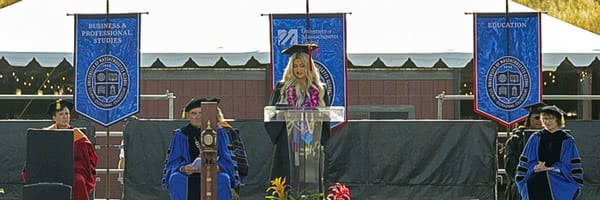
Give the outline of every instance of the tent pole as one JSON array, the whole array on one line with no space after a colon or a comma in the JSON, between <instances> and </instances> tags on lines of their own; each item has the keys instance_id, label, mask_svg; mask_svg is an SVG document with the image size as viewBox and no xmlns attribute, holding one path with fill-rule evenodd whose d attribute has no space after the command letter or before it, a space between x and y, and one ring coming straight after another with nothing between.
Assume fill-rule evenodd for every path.
<instances>
[{"instance_id":1,"label":"tent pole","mask_svg":"<svg viewBox=\"0 0 600 200\"><path fill-rule=\"evenodd\" d=\"M311 30L310 23L310 17L309 4L309 0L306 0L306 42L304 43L309 43L309 45L312 41L311 40L311 33L310 28Z\"/></svg>"}]
</instances>

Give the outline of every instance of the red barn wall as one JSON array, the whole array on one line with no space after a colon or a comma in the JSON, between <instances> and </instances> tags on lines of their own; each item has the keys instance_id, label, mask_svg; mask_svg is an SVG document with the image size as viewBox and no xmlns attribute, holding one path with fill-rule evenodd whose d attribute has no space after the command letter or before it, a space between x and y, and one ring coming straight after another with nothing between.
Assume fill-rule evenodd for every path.
<instances>
[{"instance_id":1,"label":"red barn wall","mask_svg":"<svg viewBox=\"0 0 600 200\"><path fill-rule=\"evenodd\" d=\"M167 90L173 92L176 97L174 108L174 118L181 118L181 110L191 98L212 97L218 97L222 98L221 107L227 119L262 119L265 102L266 88L264 80L142 80L142 94L164 94ZM453 80L348 80L348 105L415 105L415 119L436 119L437 103L435 96L444 91L453 91ZM141 102L141 109L138 116L144 118L168 118L168 102L164 100L147 100ZM444 106L444 118L449 119L453 114L453 108L449 106Z\"/></svg>"}]
</instances>

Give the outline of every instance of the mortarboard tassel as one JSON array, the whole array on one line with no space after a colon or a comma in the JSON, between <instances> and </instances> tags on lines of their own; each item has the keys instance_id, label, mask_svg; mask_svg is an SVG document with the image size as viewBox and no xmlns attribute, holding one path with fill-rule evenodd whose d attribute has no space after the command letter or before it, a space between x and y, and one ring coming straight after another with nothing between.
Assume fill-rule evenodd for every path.
<instances>
[{"instance_id":1,"label":"mortarboard tassel","mask_svg":"<svg viewBox=\"0 0 600 200\"><path fill-rule=\"evenodd\" d=\"M308 50L308 59L310 67L309 68L312 73L313 70L313 66L314 68L312 58L312 48L309 46L307 46Z\"/></svg>"},{"instance_id":2,"label":"mortarboard tassel","mask_svg":"<svg viewBox=\"0 0 600 200\"><path fill-rule=\"evenodd\" d=\"M58 111L62 109L60 109L61 107L60 100L61 102L60 98L59 100L56 100L56 110Z\"/></svg>"}]
</instances>

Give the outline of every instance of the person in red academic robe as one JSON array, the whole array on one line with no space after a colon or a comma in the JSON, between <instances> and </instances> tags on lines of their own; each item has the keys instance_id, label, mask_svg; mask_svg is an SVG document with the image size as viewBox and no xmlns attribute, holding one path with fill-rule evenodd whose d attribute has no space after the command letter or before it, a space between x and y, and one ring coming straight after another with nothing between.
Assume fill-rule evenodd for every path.
<instances>
[{"instance_id":1,"label":"person in red academic robe","mask_svg":"<svg viewBox=\"0 0 600 200\"><path fill-rule=\"evenodd\" d=\"M54 122L55 123L44 129L72 129L74 133L73 143L74 155L73 165L74 169L72 192L73 200L89 200L90 194L96 186L96 173L97 157L93 148L93 145L81 129L71 127L70 122L70 111L73 105L72 103L60 99L50 104L48 112ZM26 174L24 170L22 174L24 181L26 178Z\"/></svg>"}]
</instances>

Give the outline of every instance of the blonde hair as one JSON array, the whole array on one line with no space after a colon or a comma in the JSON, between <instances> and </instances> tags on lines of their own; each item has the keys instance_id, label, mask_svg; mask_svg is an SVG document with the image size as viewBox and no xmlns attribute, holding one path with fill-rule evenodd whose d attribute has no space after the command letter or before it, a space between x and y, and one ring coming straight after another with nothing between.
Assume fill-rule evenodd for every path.
<instances>
[{"instance_id":1,"label":"blonde hair","mask_svg":"<svg viewBox=\"0 0 600 200\"><path fill-rule=\"evenodd\" d=\"M284 85L280 91L281 98L279 103L288 104L287 99L282 97L287 97L287 90L290 86L294 85L296 89L296 95L297 97L296 106L300 106L303 102L302 100L309 92L309 88L316 88L319 93L319 101L318 106L324 106L326 105L323 99L325 93L324 90L324 85L321 81L319 72L316 67L314 61L309 62L309 54L302 52L296 52L289 57L288 63L284 71L282 80ZM294 62L296 59L300 59L305 67L306 80L305 84L301 84L294 74L293 69Z\"/></svg>"},{"instance_id":2,"label":"blonde hair","mask_svg":"<svg viewBox=\"0 0 600 200\"><path fill-rule=\"evenodd\" d=\"M217 120L218 122L222 122L225 121L224 116L221 109L219 109L221 108L217 106Z\"/></svg>"}]
</instances>

